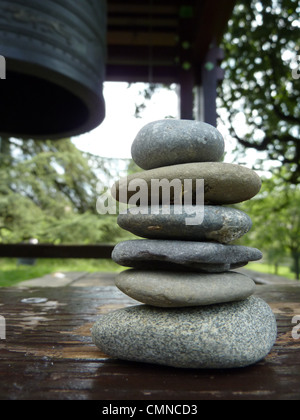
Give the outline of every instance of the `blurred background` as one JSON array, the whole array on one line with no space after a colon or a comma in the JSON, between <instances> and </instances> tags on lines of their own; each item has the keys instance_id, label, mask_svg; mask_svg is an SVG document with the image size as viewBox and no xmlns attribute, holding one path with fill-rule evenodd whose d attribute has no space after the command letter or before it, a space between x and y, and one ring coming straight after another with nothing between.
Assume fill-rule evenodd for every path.
<instances>
[{"instance_id":1,"label":"blurred background","mask_svg":"<svg viewBox=\"0 0 300 420\"><path fill-rule=\"evenodd\" d=\"M218 43L218 52L222 51L222 58L202 60L202 80L206 80L205 71L218 70L216 89L216 124L226 140L225 162L241 164L256 170L263 179L263 187L259 195L237 207L249 214L253 221L253 229L238 243L261 249L265 255L262 262L249 265L249 269L300 280L300 146L299 130L300 112L300 7L297 0L238 0L234 5ZM182 78L186 78L192 64L185 55L182 62L187 74L181 75L181 85L170 77L156 77L155 61L159 46L148 47L147 60L151 61L147 68L148 76L121 81L113 74L114 56L117 52L118 42L114 40L120 25L121 13L117 11L117 2L108 3L108 25L109 33L107 76L103 81L103 94L106 106L106 116L103 122L89 131L57 140L45 139L41 141L33 138L1 134L0 143L0 244L26 243L63 245L74 244L113 244L133 236L119 228L116 221L117 215L98 216L96 209L96 201L102 191L120 177L138 170L131 158L131 145L138 131L150 121L167 118L183 118ZM123 269L107 259L83 260L0 258L0 286L8 286L17 282L53 272L78 271L117 271ZM196 82L191 90L194 101L191 118L199 119L201 93ZM181 8L182 19L192 18L191 6ZM148 22L148 28L152 30L158 17L154 14ZM187 43L182 46L184 54L189 53L190 47ZM155 32L148 32L149 37L155 40ZM68 109L61 109L61 115L68 113ZM124 57L129 60L130 50ZM155 12L156 2L152 3Z\"/></svg>"}]
</instances>

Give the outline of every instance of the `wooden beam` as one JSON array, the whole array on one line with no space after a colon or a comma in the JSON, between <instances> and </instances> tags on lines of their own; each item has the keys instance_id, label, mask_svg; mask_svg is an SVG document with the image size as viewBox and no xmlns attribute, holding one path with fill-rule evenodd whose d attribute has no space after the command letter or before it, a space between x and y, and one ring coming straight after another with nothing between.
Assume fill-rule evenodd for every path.
<instances>
[{"instance_id":1,"label":"wooden beam","mask_svg":"<svg viewBox=\"0 0 300 420\"><path fill-rule=\"evenodd\" d=\"M194 57L193 57L195 65L200 65L209 48L209 47L213 40L216 40L218 45L226 29L227 25L237 0L197 0L196 19L196 26L198 29L196 35L194 46Z\"/></svg>"},{"instance_id":2,"label":"wooden beam","mask_svg":"<svg viewBox=\"0 0 300 420\"><path fill-rule=\"evenodd\" d=\"M138 65L169 66L174 66L176 63L176 58L177 52L176 48L170 47L153 47L153 48L141 46L134 47L126 46L108 46L107 53L107 65Z\"/></svg>"},{"instance_id":3,"label":"wooden beam","mask_svg":"<svg viewBox=\"0 0 300 420\"><path fill-rule=\"evenodd\" d=\"M131 83L139 82L150 83L157 83L168 84L179 83L179 75L178 68L176 67L163 66L153 67L150 75L150 71L149 66L122 66L106 65L106 81L110 81L114 82L119 81L123 81Z\"/></svg>"},{"instance_id":4,"label":"wooden beam","mask_svg":"<svg viewBox=\"0 0 300 420\"><path fill-rule=\"evenodd\" d=\"M153 8L150 8L150 3L144 2L139 1L139 4L131 4L127 2L124 5L124 0L121 2L119 1L115 3L110 0L108 2L108 15L112 14L143 15L149 15L149 14L162 16L165 15L173 15L177 16L178 12L178 7L175 1L173 5L171 4L153 4Z\"/></svg>"},{"instance_id":5,"label":"wooden beam","mask_svg":"<svg viewBox=\"0 0 300 420\"><path fill-rule=\"evenodd\" d=\"M129 46L167 46L172 47L177 45L178 40L175 33L171 32L166 32L158 31L160 32L142 31L120 31L114 30L108 32L107 37L107 41L108 45Z\"/></svg>"},{"instance_id":6,"label":"wooden beam","mask_svg":"<svg viewBox=\"0 0 300 420\"><path fill-rule=\"evenodd\" d=\"M10 244L6 245L0 244L0 258L25 258L34 259L38 258L47 259L59 258L64 259L110 259L114 247L110 245L88 245L84 246L80 245L44 245Z\"/></svg>"},{"instance_id":7,"label":"wooden beam","mask_svg":"<svg viewBox=\"0 0 300 420\"><path fill-rule=\"evenodd\" d=\"M159 17L146 17L148 16L138 18L133 16L116 16L112 15L108 17L108 30L113 30L114 27L131 27L129 28L141 27L146 28L144 27L161 28L176 29L178 24L178 20L174 17L167 17L163 18Z\"/></svg>"}]
</instances>

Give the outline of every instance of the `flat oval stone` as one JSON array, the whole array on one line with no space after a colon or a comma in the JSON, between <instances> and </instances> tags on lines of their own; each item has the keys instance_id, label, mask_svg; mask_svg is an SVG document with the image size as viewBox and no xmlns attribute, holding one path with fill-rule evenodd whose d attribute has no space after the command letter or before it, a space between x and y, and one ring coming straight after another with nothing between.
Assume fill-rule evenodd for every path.
<instances>
[{"instance_id":1,"label":"flat oval stone","mask_svg":"<svg viewBox=\"0 0 300 420\"><path fill-rule=\"evenodd\" d=\"M215 273L228 271L232 269L243 267L250 261L256 261L261 259L263 255L258 249L248 247L232 245L226 245L210 242L201 242L162 240L131 240L117 244L112 253L112 259L117 263L122 266L148 270L188 270L198 272L210 272Z\"/></svg>"},{"instance_id":2,"label":"flat oval stone","mask_svg":"<svg viewBox=\"0 0 300 420\"><path fill-rule=\"evenodd\" d=\"M151 207L140 209L141 213L133 214L129 209L126 214L120 214L118 217L118 223L121 228L130 232L140 237L152 239L171 239L193 241L214 241L226 244L237 240L250 231L252 224L250 217L242 211L233 208L217 206L204 206L204 219L201 224L187 225L186 220L196 215L192 216L194 209L190 206L171 206L167 209L161 206L159 208L159 214L151 214ZM170 214L163 214L167 210Z\"/></svg>"},{"instance_id":3,"label":"flat oval stone","mask_svg":"<svg viewBox=\"0 0 300 420\"><path fill-rule=\"evenodd\" d=\"M201 306L243 300L254 294L256 287L252 279L242 274L232 272L228 273L216 274L183 273L173 272L147 271L128 270L119 274L116 278L116 286L124 293L130 297L138 301L152 306L163 307L182 307Z\"/></svg>"},{"instance_id":4,"label":"flat oval stone","mask_svg":"<svg viewBox=\"0 0 300 420\"><path fill-rule=\"evenodd\" d=\"M141 197L141 191L147 202L140 205L147 206L153 205L153 197L155 197L155 203L163 201L162 193L158 190L157 185L158 181L163 181L167 187L172 182L181 182L181 190L179 187L179 193L182 197L191 196L191 203L196 204L196 180L204 180L204 200L206 204L218 205L240 203L251 199L260 191L262 183L260 177L252 170L242 166L233 164L215 162L217 163L195 163L178 165L155 169L134 174L119 181L112 187L112 195L116 200L121 202L139 205L138 203L132 202L137 196ZM170 191L170 204L178 203L174 194L175 189L164 187ZM185 180L193 180L188 183ZM165 182L169 180L169 184Z\"/></svg>"},{"instance_id":5,"label":"flat oval stone","mask_svg":"<svg viewBox=\"0 0 300 420\"><path fill-rule=\"evenodd\" d=\"M219 162L223 157L225 150L225 145L223 137L219 131L214 127L206 123L194 121L184 120L166 119L147 124L138 134L132 145L131 153L134 161L139 167L146 170L161 167L185 163L198 162Z\"/></svg>"},{"instance_id":6,"label":"flat oval stone","mask_svg":"<svg viewBox=\"0 0 300 420\"><path fill-rule=\"evenodd\" d=\"M252 296L243 301L193 308L178 309L160 308L143 305L121 309L99 317L92 329L92 336L94 342L102 352L113 358L131 361L164 365L180 368L211 369L238 368L255 364L265 358L271 350L276 340L277 334L276 318L268 304L259 298Z\"/></svg>"}]
</instances>

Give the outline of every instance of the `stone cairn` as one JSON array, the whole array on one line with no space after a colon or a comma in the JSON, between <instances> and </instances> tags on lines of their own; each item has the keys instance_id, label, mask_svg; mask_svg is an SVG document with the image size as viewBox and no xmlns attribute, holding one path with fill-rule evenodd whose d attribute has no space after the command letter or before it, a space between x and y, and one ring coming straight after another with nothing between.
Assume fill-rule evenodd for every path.
<instances>
[{"instance_id":1,"label":"stone cairn","mask_svg":"<svg viewBox=\"0 0 300 420\"><path fill-rule=\"evenodd\" d=\"M189 225L185 221L192 216L188 206L181 205L181 212L176 211L175 195L170 194L169 214L165 214L161 204L153 215L149 208L147 214L134 214L130 211L119 215L118 224L123 228L144 239L140 239L122 242L115 247L112 257L115 262L130 269L118 274L115 284L121 291L142 304L121 309L100 317L92 328L93 340L100 350L111 357L132 361L165 365L182 368L232 368L249 366L258 362L268 355L276 341L277 331L275 316L266 302L254 296L256 284L248 277L232 270L244 266L250 261L260 260L263 254L257 249L230 244L250 231L252 224L251 220L245 213L227 206L249 200L261 190L261 180L255 172L242 166L221 162L225 150L224 139L214 127L200 122L177 120L164 120L149 124L140 131L132 146L132 157L136 164L145 171L119 181L115 186L115 198L121 202L120 190L125 188L128 195L127 200L136 192L128 191L129 183L138 179L146 182L151 197L151 180L193 180L193 189L197 179L204 180L204 218L201 224ZM182 194L186 195L187 191L183 187Z\"/></svg>"}]
</instances>

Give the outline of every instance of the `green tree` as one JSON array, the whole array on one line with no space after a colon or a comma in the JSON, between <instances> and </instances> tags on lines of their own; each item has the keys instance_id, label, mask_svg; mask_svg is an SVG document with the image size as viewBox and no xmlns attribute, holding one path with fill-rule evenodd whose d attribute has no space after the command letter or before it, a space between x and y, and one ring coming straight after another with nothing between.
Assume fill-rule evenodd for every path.
<instances>
[{"instance_id":1,"label":"green tree","mask_svg":"<svg viewBox=\"0 0 300 420\"><path fill-rule=\"evenodd\" d=\"M267 259L276 266L284 261L287 255L293 262L293 270L298 280L300 279L300 214L299 210L300 206L300 185L289 185L283 181L284 177L274 176L270 179L264 179L262 192L250 201L244 203L239 207L250 215L253 221L253 229L243 238L243 244L253 246L262 249Z\"/></svg>"},{"instance_id":2,"label":"green tree","mask_svg":"<svg viewBox=\"0 0 300 420\"><path fill-rule=\"evenodd\" d=\"M113 182L113 176L118 176L118 162L83 153L77 149L69 139L41 142L31 140L25 141L14 139L2 139L0 152L0 242L11 243L26 241L31 238L35 238L44 243L98 243L105 242L112 243L118 240L123 234L116 222L116 216L105 215L100 217L96 210L96 202L101 190Z\"/></svg>"},{"instance_id":3,"label":"green tree","mask_svg":"<svg viewBox=\"0 0 300 420\"><path fill-rule=\"evenodd\" d=\"M266 159L279 162L288 169L285 173L285 178L288 182L296 184L300 181L300 136L299 132L300 110L300 24L299 20L300 8L298 0L238 0L227 33L224 38L223 45L226 55L224 63L225 75L225 80L220 90L221 104L228 112L231 136L238 140L239 150L251 148L265 153ZM247 126L247 133L241 136L236 117L239 112L244 114Z\"/></svg>"}]
</instances>

